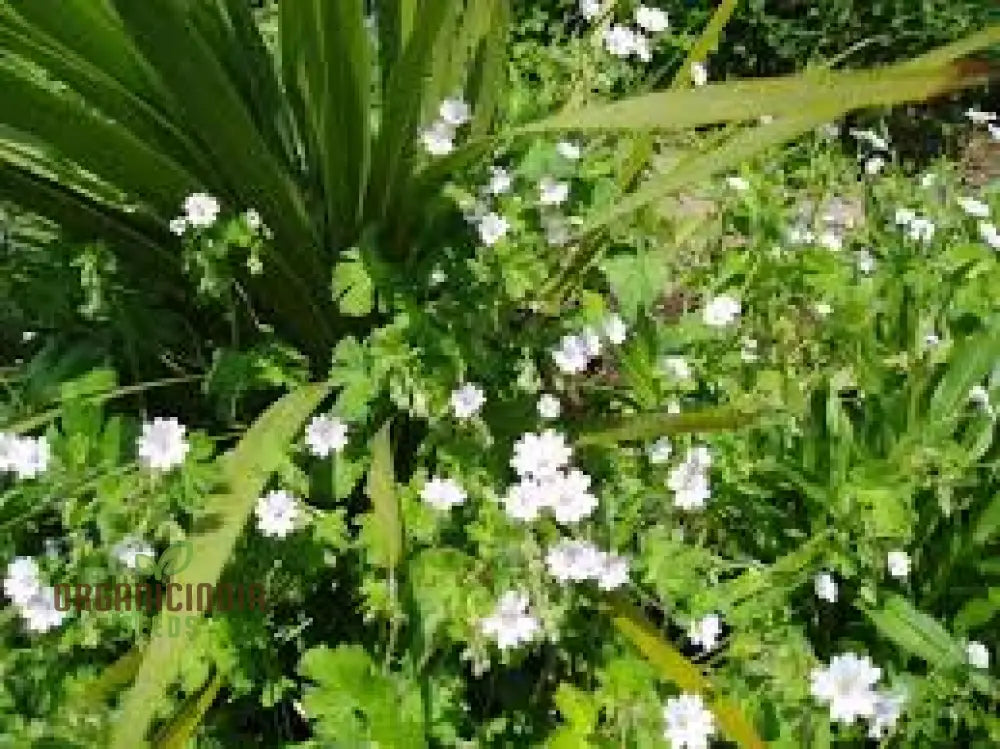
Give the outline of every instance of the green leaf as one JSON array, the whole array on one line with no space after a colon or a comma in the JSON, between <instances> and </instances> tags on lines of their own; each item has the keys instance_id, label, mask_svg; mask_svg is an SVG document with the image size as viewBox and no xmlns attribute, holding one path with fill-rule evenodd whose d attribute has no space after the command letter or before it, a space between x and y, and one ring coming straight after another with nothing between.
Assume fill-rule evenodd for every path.
<instances>
[{"instance_id":1,"label":"green leaf","mask_svg":"<svg viewBox=\"0 0 1000 749\"><path fill-rule=\"evenodd\" d=\"M253 507L270 477L283 461L288 447L309 415L314 412L329 391L329 384L322 383L305 386L283 397L264 412L247 431L234 449L217 459L227 484L226 493L213 495L205 503L209 528L191 538L193 563L178 573L171 581L181 585L217 582ZM197 616L194 612L172 612L165 610L159 614L160 626L147 646L133 686L122 698L120 719L115 723L109 745L113 749L134 749L145 745L145 735L160 700L175 677L186 640L169 636L171 618Z\"/></svg>"},{"instance_id":2,"label":"green leaf","mask_svg":"<svg viewBox=\"0 0 1000 749\"><path fill-rule=\"evenodd\" d=\"M954 641L948 631L936 620L914 607L910 601L896 594L890 594L880 608L865 609L864 613L884 637L892 641L906 652L917 656L937 668L958 668L965 665L965 655L962 647Z\"/></svg>"},{"instance_id":3,"label":"green leaf","mask_svg":"<svg viewBox=\"0 0 1000 749\"><path fill-rule=\"evenodd\" d=\"M156 749L184 749L195 732L223 686L223 681L220 673L216 672L201 690L189 696L181 705L165 726L157 735L153 742Z\"/></svg>"},{"instance_id":4,"label":"green leaf","mask_svg":"<svg viewBox=\"0 0 1000 749\"><path fill-rule=\"evenodd\" d=\"M675 414L660 412L618 417L587 423L580 428L576 442L581 445L604 445L635 441L643 441L663 436L685 433L733 430L756 423L760 418L758 413L727 407L711 410Z\"/></svg>"},{"instance_id":5,"label":"green leaf","mask_svg":"<svg viewBox=\"0 0 1000 749\"><path fill-rule=\"evenodd\" d=\"M367 493L372 502L374 517L374 532L372 554L376 564L386 569L395 570L401 561L403 546L403 535L399 504L399 500L397 496L390 438L390 423L386 422L373 439L372 448L372 461L368 476Z\"/></svg>"},{"instance_id":6,"label":"green leaf","mask_svg":"<svg viewBox=\"0 0 1000 749\"><path fill-rule=\"evenodd\" d=\"M738 704L721 696L715 696L715 690L709 678L696 666L689 661L653 627L637 609L619 596L610 601L615 628L638 649L657 670L662 678L674 684L684 692L701 694L705 697L724 734L742 749L763 749L765 745L758 736L752 724L743 714Z\"/></svg>"},{"instance_id":7,"label":"green leaf","mask_svg":"<svg viewBox=\"0 0 1000 749\"><path fill-rule=\"evenodd\" d=\"M359 251L355 248L343 254L343 259L334 266L332 288L333 295L341 312L349 316L362 317L371 313L374 307L374 284L368 273Z\"/></svg>"},{"instance_id":8,"label":"green leaf","mask_svg":"<svg viewBox=\"0 0 1000 749\"><path fill-rule=\"evenodd\" d=\"M985 378L1000 361L1000 338L995 331L990 330L966 340L956 351L952 357L945 373L939 382L931 398L927 416L929 422L933 425L952 424L967 402L970 389L977 384L982 383Z\"/></svg>"},{"instance_id":9,"label":"green leaf","mask_svg":"<svg viewBox=\"0 0 1000 749\"><path fill-rule=\"evenodd\" d=\"M400 675L381 673L367 653L358 645L340 645L332 650L324 646L307 651L300 662L300 672L314 684L305 689L303 706L312 721L316 735L324 741L324 746L344 746L357 747L373 745L390 749L418 749L426 746L419 689Z\"/></svg>"}]
</instances>

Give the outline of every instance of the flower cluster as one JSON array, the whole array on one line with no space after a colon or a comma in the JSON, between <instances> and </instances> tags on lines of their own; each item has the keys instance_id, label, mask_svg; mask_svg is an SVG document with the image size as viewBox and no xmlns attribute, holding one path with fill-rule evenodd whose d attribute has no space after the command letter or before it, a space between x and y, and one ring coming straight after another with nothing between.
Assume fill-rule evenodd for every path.
<instances>
[{"instance_id":1,"label":"flower cluster","mask_svg":"<svg viewBox=\"0 0 1000 749\"><path fill-rule=\"evenodd\" d=\"M895 218L896 224L900 226L905 230L908 237L913 240L924 243L929 243L933 238L936 230L936 226L933 221L926 217L918 215L912 210L905 208L898 208L895 214Z\"/></svg>"},{"instance_id":2,"label":"flower cluster","mask_svg":"<svg viewBox=\"0 0 1000 749\"><path fill-rule=\"evenodd\" d=\"M0 433L0 474L7 473L12 473L19 479L30 479L35 478L46 471L50 462L51 454L49 443L44 436L34 437Z\"/></svg>"},{"instance_id":3,"label":"flower cluster","mask_svg":"<svg viewBox=\"0 0 1000 749\"><path fill-rule=\"evenodd\" d=\"M652 42L650 36L664 32L669 26L669 20L665 11L640 4L635 11L636 28L618 24L611 25L604 33L603 40L606 51L619 58L627 58L633 56L644 62L649 62L652 58ZM585 3L581 3L581 11L588 20L597 16L601 9L599 3Z\"/></svg>"},{"instance_id":4,"label":"flower cluster","mask_svg":"<svg viewBox=\"0 0 1000 749\"><path fill-rule=\"evenodd\" d=\"M503 500L508 515L516 520L530 521L538 518L542 510L550 509L559 523L577 523L591 515L598 503L597 497L589 491L592 478L580 470L567 468L572 453L563 436L551 429L538 434L526 432L515 445L514 454L510 462L520 481L509 488Z\"/></svg>"},{"instance_id":5,"label":"flower cluster","mask_svg":"<svg viewBox=\"0 0 1000 749\"><path fill-rule=\"evenodd\" d=\"M434 477L425 483L420 494L422 500L435 509L444 511L464 503L467 498L467 494L461 485L456 480L438 477Z\"/></svg>"},{"instance_id":6,"label":"flower cluster","mask_svg":"<svg viewBox=\"0 0 1000 749\"><path fill-rule=\"evenodd\" d=\"M818 701L829 706L831 720L847 725L853 724L859 717L869 720L870 736L877 739L893 728L900 714L904 699L902 695L879 691L874 688L881 676L881 669L874 666L870 658L849 652L832 657L828 667L816 669L811 673L811 693Z\"/></svg>"},{"instance_id":7,"label":"flower cluster","mask_svg":"<svg viewBox=\"0 0 1000 749\"><path fill-rule=\"evenodd\" d=\"M619 315L613 314L608 316L599 330L588 326L579 333L564 336L560 341L559 346L552 350L551 355L559 371L565 374L578 374L587 370L593 360L601 355L605 339L610 345L621 345L627 339L628 327Z\"/></svg>"},{"instance_id":8,"label":"flower cluster","mask_svg":"<svg viewBox=\"0 0 1000 749\"><path fill-rule=\"evenodd\" d=\"M622 586L628 581L628 560L613 553L602 551L589 542L581 540L564 539L548 550L544 561L550 574L560 583L575 582L596 581L600 590L609 591Z\"/></svg>"},{"instance_id":9,"label":"flower cluster","mask_svg":"<svg viewBox=\"0 0 1000 749\"><path fill-rule=\"evenodd\" d=\"M454 150L454 142L458 128L471 121L471 113L469 105L460 97L444 99L439 108L439 117L427 128L421 132L420 139L426 151L433 156L441 156L449 154Z\"/></svg>"},{"instance_id":10,"label":"flower cluster","mask_svg":"<svg viewBox=\"0 0 1000 749\"><path fill-rule=\"evenodd\" d=\"M8 566L3 583L4 594L10 599L24 620L27 627L30 631L43 633L60 626L67 614L58 610L55 605L55 592L53 587L43 585L37 563L31 557L16 557Z\"/></svg>"}]
</instances>

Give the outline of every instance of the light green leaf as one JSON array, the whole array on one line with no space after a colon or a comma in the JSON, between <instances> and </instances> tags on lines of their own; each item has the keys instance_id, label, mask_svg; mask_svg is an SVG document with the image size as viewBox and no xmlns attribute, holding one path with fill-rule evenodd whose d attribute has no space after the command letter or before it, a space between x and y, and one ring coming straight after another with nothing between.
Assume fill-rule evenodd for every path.
<instances>
[{"instance_id":1,"label":"light green leaf","mask_svg":"<svg viewBox=\"0 0 1000 749\"><path fill-rule=\"evenodd\" d=\"M581 445L608 444L635 441L643 441L663 436L685 433L733 430L756 423L760 418L758 413L727 407L711 410L674 414L660 412L617 417L587 424L581 427L576 442Z\"/></svg>"},{"instance_id":2,"label":"light green leaf","mask_svg":"<svg viewBox=\"0 0 1000 749\"><path fill-rule=\"evenodd\" d=\"M397 498L390 439L390 423L386 422L375 436L372 445L372 463L368 474L367 493L373 504L374 522L373 546L371 550L375 563L393 571L401 561L403 545L403 535L398 496Z\"/></svg>"}]
</instances>

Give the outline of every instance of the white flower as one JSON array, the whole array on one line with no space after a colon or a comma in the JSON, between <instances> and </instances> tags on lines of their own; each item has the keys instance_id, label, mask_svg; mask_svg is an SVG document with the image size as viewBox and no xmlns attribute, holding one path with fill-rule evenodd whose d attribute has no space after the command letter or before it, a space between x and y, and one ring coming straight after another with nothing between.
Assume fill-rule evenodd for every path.
<instances>
[{"instance_id":1,"label":"white flower","mask_svg":"<svg viewBox=\"0 0 1000 749\"><path fill-rule=\"evenodd\" d=\"M263 224L261 215L256 209L250 208L243 215L246 225L253 231L260 229Z\"/></svg>"},{"instance_id":2,"label":"white flower","mask_svg":"<svg viewBox=\"0 0 1000 749\"><path fill-rule=\"evenodd\" d=\"M981 385L977 385L970 389L968 396L969 400L982 410L986 414L991 417L995 414L991 403L989 391Z\"/></svg>"},{"instance_id":3,"label":"white flower","mask_svg":"<svg viewBox=\"0 0 1000 749\"><path fill-rule=\"evenodd\" d=\"M540 204L546 206L555 206L560 205L568 199L569 193L569 183L555 180L550 177L543 177L539 184Z\"/></svg>"},{"instance_id":4,"label":"white flower","mask_svg":"<svg viewBox=\"0 0 1000 749\"><path fill-rule=\"evenodd\" d=\"M454 149L455 132L453 127L441 119L420 132L420 140L426 151L433 156L443 156L451 153Z\"/></svg>"},{"instance_id":5,"label":"white flower","mask_svg":"<svg viewBox=\"0 0 1000 749\"><path fill-rule=\"evenodd\" d=\"M168 228L171 233L177 236L183 236L187 229L188 225L187 218L180 216L171 220L168 224Z\"/></svg>"},{"instance_id":6,"label":"white flower","mask_svg":"<svg viewBox=\"0 0 1000 749\"><path fill-rule=\"evenodd\" d=\"M669 26L669 19L667 13L658 8L654 8L643 5L639 5L636 9L635 14L635 20L637 25L651 33L660 33L666 30Z\"/></svg>"},{"instance_id":7,"label":"white flower","mask_svg":"<svg viewBox=\"0 0 1000 749\"><path fill-rule=\"evenodd\" d=\"M675 415L681 413L681 406L679 401L673 398L667 405L666 412L671 415Z\"/></svg>"},{"instance_id":8,"label":"white flower","mask_svg":"<svg viewBox=\"0 0 1000 749\"><path fill-rule=\"evenodd\" d=\"M586 370L589 365L591 358L586 340L582 336L574 335L568 335L561 339L559 347L552 351L552 357L558 369L565 374L577 374Z\"/></svg>"},{"instance_id":9,"label":"white flower","mask_svg":"<svg viewBox=\"0 0 1000 749\"><path fill-rule=\"evenodd\" d=\"M894 728L901 713L902 707L905 701L905 696L901 694L892 694L877 692L875 701L873 713L870 717L869 738L878 740L882 738Z\"/></svg>"},{"instance_id":10,"label":"white flower","mask_svg":"<svg viewBox=\"0 0 1000 749\"><path fill-rule=\"evenodd\" d=\"M549 573L559 582L581 582L598 578L603 560L601 551L587 541L564 539L548 551L545 558L545 563Z\"/></svg>"},{"instance_id":11,"label":"white flower","mask_svg":"<svg viewBox=\"0 0 1000 749\"><path fill-rule=\"evenodd\" d=\"M987 222L980 222L979 227L980 236L993 250L1000 250L1000 232L994 224Z\"/></svg>"},{"instance_id":12,"label":"white flower","mask_svg":"<svg viewBox=\"0 0 1000 749\"><path fill-rule=\"evenodd\" d=\"M605 336L612 345L620 345L624 343L627 337L628 327L622 318L616 314L612 314L607 317L603 324L603 331Z\"/></svg>"},{"instance_id":13,"label":"white flower","mask_svg":"<svg viewBox=\"0 0 1000 749\"><path fill-rule=\"evenodd\" d=\"M601 566L597 579L598 587L604 591L614 590L627 584L629 579L629 564L627 559L610 553L603 553L601 559Z\"/></svg>"},{"instance_id":14,"label":"white flower","mask_svg":"<svg viewBox=\"0 0 1000 749\"><path fill-rule=\"evenodd\" d=\"M555 419L559 417L561 410L561 405L559 399L550 394L542 394L539 399L537 405L537 410L542 419Z\"/></svg>"},{"instance_id":15,"label":"white flower","mask_svg":"<svg viewBox=\"0 0 1000 749\"><path fill-rule=\"evenodd\" d=\"M601 0L580 0L579 5L581 15L587 20L589 21L599 16L602 10L602 4Z\"/></svg>"},{"instance_id":16,"label":"white flower","mask_svg":"<svg viewBox=\"0 0 1000 749\"><path fill-rule=\"evenodd\" d=\"M832 306L825 302L819 302L814 305L814 309L817 314L822 317L826 317L832 314L833 310Z\"/></svg>"},{"instance_id":17,"label":"white flower","mask_svg":"<svg viewBox=\"0 0 1000 749\"><path fill-rule=\"evenodd\" d=\"M838 252L842 250L844 239L843 234L839 231L831 229L826 229L818 236L818 243L823 247L832 252Z\"/></svg>"},{"instance_id":18,"label":"white flower","mask_svg":"<svg viewBox=\"0 0 1000 749\"><path fill-rule=\"evenodd\" d=\"M561 523L577 523L589 517L598 506L598 498L589 491L591 480L590 476L577 469L566 472L560 473L546 481L554 490L550 500L550 505L556 520Z\"/></svg>"},{"instance_id":19,"label":"white flower","mask_svg":"<svg viewBox=\"0 0 1000 749\"><path fill-rule=\"evenodd\" d=\"M702 467L690 460L690 453L685 462L674 468L668 476L667 485L675 494L674 505L680 509L689 511L703 508L711 495L709 479Z\"/></svg>"},{"instance_id":20,"label":"white flower","mask_svg":"<svg viewBox=\"0 0 1000 749\"><path fill-rule=\"evenodd\" d=\"M480 625L482 632L487 636L495 639L499 648L503 650L531 641L540 629L540 621L529 613L530 602L526 594L515 591L507 591L500 599L492 615L481 620Z\"/></svg>"},{"instance_id":21,"label":"white flower","mask_svg":"<svg viewBox=\"0 0 1000 749\"><path fill-rule=\"evenodd\" d=\"M733 324L742 312L741 303L735 297L728 295L721 295L711 299L703 310L703 322L712 327L722 327Z\"/></svg>"},{"instance_id":22,"label":"white flower","mask_svg":"<svg viewBox=\"0 0 1000 749\"><path fill-rule=\"evenodd\" d=\"M460 484L452 479L434 477L423 486L420 495L422 500L437 510L448 510L453 507L464 503L468 495Z\"/></svg>"},{"instance_id":23,"label":"white flower","mask_svg":"<svg viewBox=\"0 0 1000 749\"><path fill-rule=\"evenodd\" d=\"M217 219L221 209L219 201L215 198L205 193L194 193L186 198L183 205L187 223L196 228L206 228L212 226Z\"/></svg>"},{"instance_id":24,"label":"white flower","mask_svg":"<svg viewBox=\"0 0 1000 749\"><path fill-rule=\"evenodd\" d=\"M633 35L633 39L632 52L637 58L643 62L650 62L652 58L651 42L647 36L637 30Z\"/></svg>"},{"instance_id":25,"label":"white flower","mask_svg":"<svg viewBox=\"0 0 1000 749\"><path fill-rule=\"evenodd\" d=\"M788 241L793 244L802 245L812 244L816 238L814 232L809 228L802 226L793 226L788 229L787 234Z\"/></svg>"},{"instance_id":26,"label":"white flower","mask_svg":"<svg viewBox=\"0 0 1000 749\"><path fill-rule=\"evenodd\" d=\"M851 652L832 657L828 669L814 669L811 675L811 694L819 701L829 705L831 720L851 725L859 717L870 717L874 715L877 696L873 688L881 675L881 670L873 665L869 657L859 657Z\"/></svg>"},{"instance_id":27,"label":"white flower","mask_svg":"<svg viewBox=\"0 0 1000 749\"><path fill-rule=\"evenodd\" d=\"M186 428L175 418L165 418L157 417L150 423L145 423L137 443L140 462L149 469L165 471L182 464L190 448L189 443L185 440Z\"/></svg>"},{"instance_id":28,"label":"white flower","mask_svg":"<svg viewBox=\"0 0 1000 749\"><path fill-rule=\"evenodd\" d=\"M815 592L817 597L822 600L831 603L836 603L838 596L838 587L836 582L830 573L824 572L816 576L814 582Z\"/></svg>"},{"instance_id":29,"label":"white flower","mask_svg":"<svg viewBox=\"0 0 1000 749\"><path fill-rule=\"evenodd\" d=\"M857 266L860 272L866 275L871 274L875 269L876 265L876 261L873 255L867 250L862 250L857 252L856 257Z\"/></svg>"},{"instance_id":30,"label":"white flower","mask_svg":"<svg viewBox=\"0 0 1000 749\"><path fill-rule=\"evenodd\" d=\"M916 241L927 243L932 240L936 229L935 225L931 220L921 217L917 217L910 222L907 233L910 238Z\"/></svg>"},{"instance_id":31,"label":"white flower","mask_svg":"<svg viewBox=\"0 0 1000 749\"><path fill-rule=\"evenodd\" d=\"M990 661L990 654L986 645L978 641L969 641L966 648L967 658L970 665L978 669L988 669Z\"/></svg>"},{"instance_id":32,"label":"white flower","mask_svg":"<svg viewBox=\"0 0 1000 749\"><path fill-rule=\"evenodd\" d=\"M142 556L153 559L155 555L152 546L143 540L132 536L127 536L112 547L111 552L114 557L129 569L136 569L138 562L138 557Z\"/></svg>"},{"instance_id":33,"label":"white flower","mask_svg":"<svg viewBox=\"0 0 1000 749\"><path fill-rule=\"evenodd\" d=\"M966 117L975 124L986 124L995 121L997 118L997 114L993 112L987 112L971 108L966 113Z\"/></svg>"},{"instance_id":34,"label":"white flower","mask_svg":"<svg viewBox=\"0 0 1000 749\"><path fill-rule=\"evenodd\" d=\"M995 125L990 123L991 124L987 124L987 129L990 136L993 141L1000 141L1000 126Z\"/></svg>"},{"instance_id":35,"label":"white flower","mask_svg":"<svg viewBox=\"0 0 1000 749\"><path fill-rule=\"evenodd\" d=\"M657 465L666 463L669 459L672 453L672 445L668 437L662 437L652 444L648 450L648 456L651 463Z\"/></svg>"},{"instance_id":36,"label":"white flower","mask_svg":"<svg viewBox=\"0 0 1000 749\"><path fill-rule=\"evenodd\" d=\"M471 117L471 113L469 105L460 97L452 97L444 100L441 104L439 110L439 115L442 121L452 127L458 127L470 121Z\"/></svg>"},{"instance_id":37,"label":"white flower","mask_svg":"<svg viewBox=\"0 0 1000 749\"><path fill-rule=\"evenodd\" d=\"M296 521L300 514L297 497L285 490L274 490L259 498L255 508L255 514L257 518L257 526L261 533L267 536L283 538L293 531Z\"/></svg>"},{"instance_id":38,"label":"white flower","mask_svg":"<svg viewBox=\"0 0 1000 749\"><path fill-rule=\"evenodd\" d=\"M487 192L495 196L508 193L511 189L512 185L512 178L509 172L505 168L495 166L491 168L491 176L490 181L487 187Z\"/></svg>"},{"instance_id":39,"label":"white flower","mask_svg":"<svg viewBox=\"0 0 1000 749\"><path fill-rule=\"evenodd\" d=\"M880 155L876 155L866 160L864 166L866 174L871 175L877 175L882 171L886 164L886 160Z\"/></svg>"},{"instance_id":40,"label":"white flower","mask_svg":"<svg viewBox=\"0 0 1000 749\"><path fill-rule=\"evenodd\" d=\"M889 143L886 138L871 130L865 130L851 129L849 132L853 137L861 142L866 143L875 150L889 151Z\"/></svg>"},{"instance_id":41,"label":"white flower","mask_svg":"<svg viewBox=\"0 0 1000 749\"><path fill-rule=\"evenodd\" d=\"M40 436L36 438L11 435L0 434L0 471L6 471L13 472L18 479L33 479L46 471L51 460L51 450L46 437Z\"/></svg>"},{"instance_id":42,"label":"white flower","mask_svg":"<svg viewBox=\"0 0 1000 749\"><path fill-rule=\"evenodd\" d=\"M689 450L682 463L671 471L667 479L667 487L674 492L674 505L683 510L701 510L712 495L707 472L711 463L711 456L705 447L697 447Z\"/></svg>"},{"instance_id":43,"label":"white flower","mask_svg":"<svg viewBox=\"0 0 1000 749\"><path fill-rule=\"evenodd\" d=\"M688 630L688 637L692 643L706 651L714 650L718 644L718 639L721 634L722 629L720 616L713 614L709 614L700 620L691 623Z\"/></svg>"},{"instance_id":44,"label":"white flower","mask_svg":"<svg viewBox=\"0 0 1000 749\"><path fill-rule=\"evenodd\" d=\"M680 356L666 356L661 361L661 369L669 375L674 378L681 381L690 380L692 375L690 367L686 359Z\"/></svg>"},{"instance_id":45,"label":"white flower","mask_svg":"<svg viewBox=\"0 0 1000 749\"><path fill-rule=\"evenodd\" d=\"M938 346L941 342L941 338L937 333L933 331L925 335L924 340L925 345L929 348Z\"/></svg>"},{"instance_id":46,"label":"white flower","mask_svg":"<svg viewBox=\"0 0 1000 749\"><path fill-rule=\"evenodd\" d=\"M604 43L605 47L609 53L617 57L624 58L629 56L633 53L635 46L635 34L632 29L622 25L614 24L604 32Z\"/></svg>"},{"instance_id":47,"label":"white flower","mask_svg":"<svg viewBox=\"0 0 1000 749\"><path fill-rule=\"evenodd\" d=\"M566 220L561 217L555 216L545 216L542 220L543 225L546 235L546 240L549 245L555 247L561 247L566 245L570 240L570 233L569 226Z\"/></svg>"},{"instance_id":48,"label":"white flower","mask_svg":"<svg viewBox=\"0 0 1000 749\"><path fill-rule=\"evenodd\" d=\"M332 453L341 453L348 443L348 427L341 419L328 415L320 415L312 418L306 428L305 437L306 443L312 455L321 458L326 458Z\"/></svg>"},{"instance_id":49,"label":"white flower","mask_svg":"<svg viewBox=\"0 0 1000 749\"><path fill-rule=\"evenodd\" d=\"M486 400L483 390L477 384L467 383L452 392L450 402L455 417L461 419L467 419L476 415L482 407Z\"/></svg>"},{"instance_id":50,"label":"white flower","mask_svg":"<svg viewBox=\"0 0 1000 749\"><path fill-rule=\"evenodd\" d=\"M520 482L509 487L503 499L504 509L511 518L520 521L532 521L538 518L542 509L549 505L549 499L553 492L552 487L548 484L531 479L522 479Z\"/></svg>"},{"instance_id":51,"label":"white flower","mask_svg":"<svg viewBox=\"0 0 1000 749\"><path fill-rule=\"evenodd\" d=\"M696 62L692 63L690 73L694 85L698 87L706 85L708 81L708 72L706 66L701 63Z\"/></svg>"},{"instance_id":52,"label":"white flower","mask_svg":"<svg viewBox=\"0 0 1000 749\"><path fill-rule=\"evenodd\" d=\"M897 208L895 212L895 223L900 226L908 226L911 222L917 218L916 213L910 209L906 208Z\"/></svg>"},{"instance_id":53,"label":"white flower","mask_svg":"<svg viewBox=\"0 0 1000 749\"><path fill-rule=\"evenodd\" d=\"M741 350L740 355L742 361L749 363L755 362L759 359L758 350L758 341L753 338L744 338L741 343Z\"/></svg>"},{"instance_id":54,"label":"white flower","mask_svg":"<svg viewBox=\"0 0 1000 749\"><path fill-rule=\"evenodd\" d=\"M959 205L968 216L979 218L988 218L990 214L990 208L988 204L971 197L961 197L956 200Z\"/></svg>"},{"instance_id":55,"label":"white flower","mask_svg":"<svg viewBox=\"0 0 1000 749\"><path fill-rule=\"evenodd\" d=\"M482 216L478 222L478 231L481 241L488 246L493 246L505 236L509 229L509 222L504 218L494 212L489 212Z\"/></svg>"},{"instance_id":56,"label":"white flower","mask_svg":"<svg viewBox=\"0 0 1000 749\"><path fill-rule=\"evenodd\" d=\"M28 598L19 605L19 611L28 629L34 632L44 633L61 625L69 613L56 609L55 600L55 589L51 587L44 587L37 590Z\"/></svg>"},{"instance_id":57,"label":"white flower","mask_svg":"<svg viewBox=\"0 0 1000 749\"><path fill-rule=\"evenodd\" d=\"M714 715L706 708L702 696L695 694L683 694L677 698L669 698L664 708L664 736L669 742L671 749L708 749L710 737L715 733Z\"/></svg>"},{"instance_id":58,"label":"white flower","mask_svg":"<svg viewBox=\"0 0 1000 749\"><path fill-rule=\"evenodd\" d=\"M549 429L541 433L526 433L514 444L514 454L510 461L511 466L521 478L547 479L554 476L569 463L573 450L566 444L565 436L553 430Z\"/></svg>"},{"instance_id":59,"label":"white flower","mask_svg":"<svg viewBox=\"0 0 1000 749\"><path fill-rule=\"evenodd\" d=\"M16 557L8 565L3 582L3 593L16 605L21 605L37 592L40 587L39 569L36 561L29 557Z\"/></svg>"},{"instance_id":60,"label":"white flower","mask_svg":"<svg viewBox=\"0 0 1000 749\"><path fill-rule=\"evenodd\" d=\"M895 550L887 553L887 564L889 573L892 577L900 579L908 577L911 566L911 561L909 556L905 551Z\"/></svg>"},{"instance_id":61,"label":"white flower","mask_svg":"<svg viewBox=\"0 0 1000 749\"><path fill-rule=\"evenodd\" d=\"M734 190L740 192L747 191L750 187L750 183L745 178L738 176L729 176L726 181L729 187Z\"/></svg>"},{"instance_id":62,"label":"white flower","mask_svg":"<svg viewBox=\"0 0 1000 749\"><path fill-rule=\"evenodd\" d=\"M565 140L557 142L556 149L557 153L566 160L573 161L580 160L582 153L580 146L576 143Z\"/></svg>"},{"instance_id":63,"label":"white flower","mask_svg":"<svg viewBox=\"0 0 1000 749\"><path fill-rule=\"evenodd\" d=\"M602 350L602 343L600 333L593 328L588 326L581 331L581 336L587 351L589 357L596 357L600 355Z\"/></svg>"},{"instance_id":64,"label":"white flower","mask_svg":"<svg viewBox=\"0 0 1000 749\"><path fill-rule=\"evenodd\" d=\"M921 187L926 189L931 187L936 184L938 179L938 175L930 172L922 175L920 182Z\"/></svg>"}]
</instances>

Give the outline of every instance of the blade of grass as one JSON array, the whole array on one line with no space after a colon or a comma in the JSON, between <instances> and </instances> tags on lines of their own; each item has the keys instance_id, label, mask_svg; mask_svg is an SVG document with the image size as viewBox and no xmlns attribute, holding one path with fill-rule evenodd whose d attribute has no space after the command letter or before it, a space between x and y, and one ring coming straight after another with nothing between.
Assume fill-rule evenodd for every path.
<instances>
[{"instance_id":1,"label":"blade of grass","mask_svg":"<svg viewBox=\"0 0 1000 749\"><path fill-rule=\"evenodd\" d=\"M658 437L684 433L733 430L756 423L760 417L760 413L726 407L712 410L674 414L664 412L642 413L589 423L581 428L574 442L579 445L607 445L635 441L642 441Z\"/></svg>"}]
</instances>

